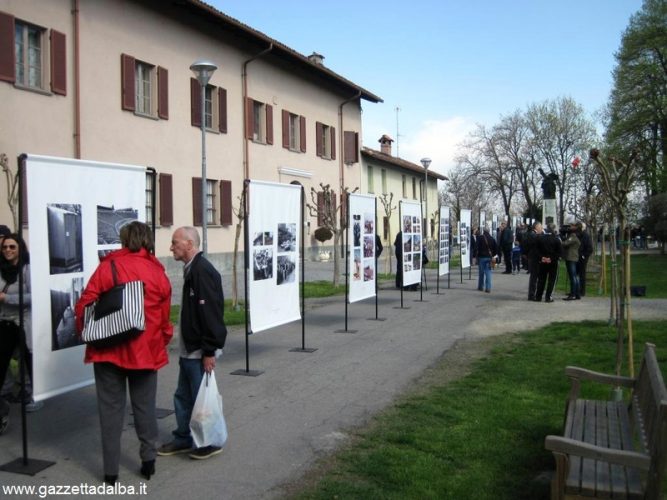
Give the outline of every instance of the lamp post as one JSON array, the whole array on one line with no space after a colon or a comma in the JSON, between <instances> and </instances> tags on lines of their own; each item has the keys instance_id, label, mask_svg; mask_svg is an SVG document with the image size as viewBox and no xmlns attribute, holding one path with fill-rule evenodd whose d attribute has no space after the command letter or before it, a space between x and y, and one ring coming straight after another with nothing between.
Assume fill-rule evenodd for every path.
<instances>
[{"instance_id":1,"label":"lamp post","mask_svg":"<svg viewBox=\"0 0 667 500\"><path fill-rule=\"evenodd\" d=\"M425 216L424 233L423 231L424 239L424 243L426 244L428 236L428 232L429 218L428 213L427 190L428 183L427 176L427 172L429 167L431 163L431 158L425 157L420 160L420 161L424 168L425 172L424 192L425 212Z\"/></svg>"},{"instance_id":2,"label":"lamp post","mask_svg":"<svg viewBox=\"0 0 667 500\"><path fill-rule=\"evenodd\" d=\"M207 60L201 59L194 62L190 67L200 85L201 91L201 139L202 137L201 156L201 183L201 207L202 211L201 215L202 229L202 252L207 256L207 189L206 166L206 140L205 93L206 87L212 75L217 68L215 64Z\"/></svg>"}]
</instances>

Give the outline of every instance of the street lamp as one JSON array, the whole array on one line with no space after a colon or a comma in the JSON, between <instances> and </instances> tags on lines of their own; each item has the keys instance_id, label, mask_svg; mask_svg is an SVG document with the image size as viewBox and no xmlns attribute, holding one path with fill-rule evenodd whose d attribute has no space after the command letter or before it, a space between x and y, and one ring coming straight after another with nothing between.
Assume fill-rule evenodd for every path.
<instances>
[{"instance_id":1,"label":"street lamp","mask_svg":"<svg viewBox=\"0 0 667 500\"><path fill-rule=\"evenodd\" d=\"M428 232L429 218L428 214L427 191L427 187L428 183L427 178L427 172L429 167L431 163L431 158L425 157L420 160L420 161L424 168L425 172L424 192L425 212L424 237L424 242L426 243L428 236Z\"/></svg>"},{"instance_id":2,"label":"street lamp","mask_svg":"<svg viewBox=\"0 0 667 500\"><path fill-rule=\"evenodd\" d=\"M205 138L206 130L205 107L205 93L206 87L212 75L218 67L215 64L207 60L201 59L196 61L190 66L190 70L194 73L201 89L201 127L202 145L201 149L202 153L201 168L202 172L201 177L202 186L201 187L201 205L202 211L201 215L202 221L202 250L205 256L207 255L207 189L206 166L206 142Z\"/></svg>"}]
</instances>

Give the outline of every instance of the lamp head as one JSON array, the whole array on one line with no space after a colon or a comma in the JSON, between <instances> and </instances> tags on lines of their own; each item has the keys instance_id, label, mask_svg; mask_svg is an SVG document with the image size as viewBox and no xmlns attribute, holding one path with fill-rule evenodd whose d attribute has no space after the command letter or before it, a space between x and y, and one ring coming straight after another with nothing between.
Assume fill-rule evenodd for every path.
<instances>
[{"instance_id":1,"label":"lamp head","mask_svg":"<svg viewBox=\"0 0 667 500\"><path fill-rule=\"evenodd\" d=\"M431 159L426 157L427 158L422 158L420 161L425 169L428 169L431 163Z\"/></svg>"},{"instance_id":2,"label":"lamp head","mask_svg":"<svg viewBox=\"0 0 667 500\"><path fill-rule=\"evenodd\" d=\"M190 67L194 74L195 74L196 78L202 87L205 87L208 83L213 73L217 70L217 66L210 61L201 59L194 62Z\"/></svg>"}]
</instances>

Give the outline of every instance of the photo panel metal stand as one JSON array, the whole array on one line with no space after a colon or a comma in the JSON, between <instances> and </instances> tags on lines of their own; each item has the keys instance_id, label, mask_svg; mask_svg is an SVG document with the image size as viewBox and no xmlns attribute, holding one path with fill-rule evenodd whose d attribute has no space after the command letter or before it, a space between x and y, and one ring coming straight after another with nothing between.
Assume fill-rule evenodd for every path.
<instances>
[{"instance_id":1,"label":"photo panel metal stand","mask_svg":"<svg viewBox=\"0 0 667 500\"><path fill-rule=\"evenodd\" d=\"M344 329L334 330L334 333L357 333L359 330L352 330L348 329L348 314L349 292L350 257L349 244L349 234L348 234L350 226L349 222L350 218L350 197L348 194L343 202L346 207L346 228L344 232L345 263L346 268L345 277L345 293L344 300L345 304L344 321Z\"/></svg>"},{"instance_id":2,"label":"photo panel metal stand","mask_svg":"<svg viewBox=\"0 0 667 500\"><path fill-rule=\"evenodd\" d=\"M410 307L404 306L404 281L403 279L405 266L403 257L404 255L403 242L402 211L403 201L399 199L399 227L401 230L401 239L400 243L401 247L400 264L399 268L401 275L401 279L399 280L400 298L400 306L394 306L394 309L410 309ZM399 260L397 254L396 256L397 260Z\"/></svg>"}]
</instances>

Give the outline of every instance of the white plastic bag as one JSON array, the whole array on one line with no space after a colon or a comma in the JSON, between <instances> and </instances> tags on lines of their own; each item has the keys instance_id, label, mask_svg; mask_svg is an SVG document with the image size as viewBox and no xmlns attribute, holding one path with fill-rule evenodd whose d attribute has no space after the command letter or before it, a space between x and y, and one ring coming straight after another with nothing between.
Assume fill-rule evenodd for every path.
<instances>
[{"instance_id":1,"label":"white plastic bag","mask_svg":"<svg viewBox=\"0 0 667 500\"><path fill-rule=\"evenodd\" d=\"M190 422L190 428L195 446L199 448L206 446L213 446L220 447L224 446L228 436L226 423L223 414L223 406L222 397L219 393L216 380L213 371L210 373L205 373L201 383L193 409Z\"/></svg>"}]
</instances>

